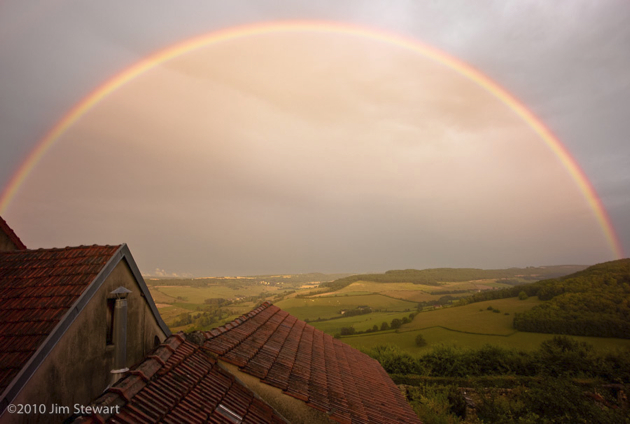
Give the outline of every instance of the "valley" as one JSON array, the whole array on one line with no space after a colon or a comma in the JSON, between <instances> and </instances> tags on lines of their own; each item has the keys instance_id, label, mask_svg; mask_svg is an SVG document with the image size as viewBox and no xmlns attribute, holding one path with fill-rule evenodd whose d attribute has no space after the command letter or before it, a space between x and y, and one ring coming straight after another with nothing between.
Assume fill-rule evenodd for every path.
<instances>
[{"instance_id":1,"label":"valley","mask_svg":"<svg viewBox=\"0 0 630 424\"><path fill-rule=\"evenodd\" d=\"M492 422L517 423L629 422L627 416L630 374L630 332L630 260L619 260L593 266L534 267L501 270L450 269L388 271L382 274L309 274L193 279L146 279L160 312L172 331L209 330L236 318L266 301L376 359L399 386L421 420L438 423L469 423ZM618 337L596 337L610 334Z\"/></svg>"}]
</instances>

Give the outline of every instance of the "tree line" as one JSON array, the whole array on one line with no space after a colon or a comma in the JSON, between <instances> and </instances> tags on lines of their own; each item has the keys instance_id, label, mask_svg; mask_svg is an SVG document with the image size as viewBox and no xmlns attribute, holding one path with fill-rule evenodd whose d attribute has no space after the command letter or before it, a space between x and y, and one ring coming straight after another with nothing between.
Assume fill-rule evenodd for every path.
<instances>
[{"instance_id":1,"label":"tree line","mask_svg":"<svg viewBox=\"0 0 630 424\"><path fill-rule=\"evenodd\" d=\"M334 335L335 338L339 338L343 336L358 334L371 333L381 331L386 331L391 329L395 330L399 328L404 324L410 323L417 314L418 313L410 313L409 316L405 316L402 318L394 318L390 323L386 322L382 322L380 327L376 324L372 325L374 326L364 331L358 331L352 326L342 327L339 332Z\"/></svg>"}]
</instances>

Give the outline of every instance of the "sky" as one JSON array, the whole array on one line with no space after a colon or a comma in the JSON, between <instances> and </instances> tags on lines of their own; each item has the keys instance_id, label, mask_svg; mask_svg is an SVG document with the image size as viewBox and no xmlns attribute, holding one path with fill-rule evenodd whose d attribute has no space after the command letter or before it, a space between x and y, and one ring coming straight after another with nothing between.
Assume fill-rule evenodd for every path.
<instances>
[{"instance_id":1,"label":"sky","mask_svg":"<svg viewBox=\"0 0 630 424\"><path fill-rule=\"evenodd\" d=\"M32 151L71 110L97 88L154 53L198 37L273 22L303 21L310 30L277 30L208 43L148 69L105 95L58 136L21 184L1 214L29 248L127 243L144 275L207 276L316 272L380 272L390 269L446 267L500 268L564 264L592 264L617 258L587 197L547 143L507 104L456 69L413 50L385 40L379 33L419 42L473 67L526 106L561 142L588 178L608 215L624 252L630 250L630 71L630 4L625 1L480 1L419 2L349 1L112 2L48 1L0 2L0 192L4 191ZM363 35L313 29L316 21L362 29Z\"/></svg>"}]
</instances>

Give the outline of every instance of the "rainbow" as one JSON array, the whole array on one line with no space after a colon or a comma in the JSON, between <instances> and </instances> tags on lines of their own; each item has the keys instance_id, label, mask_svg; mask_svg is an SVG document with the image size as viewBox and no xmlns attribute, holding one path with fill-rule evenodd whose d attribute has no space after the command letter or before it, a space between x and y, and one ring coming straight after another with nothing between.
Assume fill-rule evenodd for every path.
<instances>
[{"instance_id":1,"label":"rainbow","mask_svg":"<svg viewBox=\"0 0 630 424\"><path fill-rule=\"evenodd\" d=\"M157 65L194 50L208 45L246 37L271 33L295 32L332 33L362 37L392 44L427 57L450 68L479 85L504 103L526 122L541 138L560 161L576 183L593 211L613 254L618 258L624 257L623 250L607 213L593 187L583 171L562 143L545 125L516 98L486 76L471 66L447 54L414 39L376 29L343 23L312 21L283 21L279 22L259 23L229 28L196 37L154 53L105 82L69 111L45 136L14 175L0 196L0 214L4 213L21 185L43 156L56 140L89 110L115 90Z\"/></svg>"}]
</instances>

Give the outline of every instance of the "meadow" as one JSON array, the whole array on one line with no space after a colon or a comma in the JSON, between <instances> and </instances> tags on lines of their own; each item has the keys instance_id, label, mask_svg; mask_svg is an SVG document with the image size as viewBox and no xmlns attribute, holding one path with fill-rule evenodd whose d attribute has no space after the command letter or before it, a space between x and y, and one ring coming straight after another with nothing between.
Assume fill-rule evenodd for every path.
<instances>
[{"instance_id":1,"label":"meadow","mask_svg":"<svg viewBox=\"0 0 630 424\"><path fill-rule=\"evenodd\" d=\"M512 325L514 313L525 311L541 303L537 298L531 297L525 300L510 298L480 302L458 307L452 307L417 314L411 323L405 324L396 332L381 332L342 337L343 342L357 348L371 348L383 344L393 344L410 353L421 353L430 351L432 346L441 344L467 348L480 348L486 344L522 350L536 350L542 342L553 338L553 334L523 332L515 330ZM596 350L603 352L617 348L630 349L630 340L625 339L573 336L576 340L591 343ZM417 334L421 334L427 342L426 347L417 347L415 341ZM489 306L501 311L497 313L487 309Z\"/></svg>"},{"instance_id":2,"label":"meadow","mask_svg":"<svg viewBox=\"0 0 630 424\"><path fill-rule=\"evenodd\" d=\"M380 294L394 298L416 302L423 302L436 301L446 294L442 292L464 290L471 291L467 293L452 293L451 296L458 297L469 296L470 292L495 288L501 288L510 287L510 285L491 279L489 280L483 280L464 282L451 282L441 283L439 286L409 283L382 283L362 280L353 283L337 291L320 294L312 296L312 298L323 297L331 297L349 295L349 296L373 294Z\"/></svg>"},{"instance_id":3,"label":"meadow","mask_svg":"<svg viewBox=\"0 0 630 424\"><path fill-rule=\"evenodd\" d=\"M380 328L383 322L391 323L392 320L397 318L401 319L409 316L410 312L374 312L368 314L317 322L318 321L313 321L309 322L310 325L325 332L325 333L333 335L341 332L341 327L354 327L356 331L364 331L370 329L375 325Z\"/></svg>"},{"instance_id":4,"label":"meadow","mask_svg":"<svg viewBox=\"0 0 630 424\"><path fill-rule=\"evenodd\" d=\"M203 304L205 299L216 298L221 298L230 299L239 296L257 296L263 293L273 296L285 290L277 287L270 287L258 284L259 285L251 285L247 286L246 290L242 290L228 286L214 285L206 287L174 286L155 286L151 287L152 296L154 291L162 294L174 299L178 298L188 303ZM153 297L158 303L157 298Z\"/></svg>"},{"instance_id":5,"label":"meadow","mask_svg":"<svg viewBox=\"0 0 630 424\"><path fill-rule=\"evenodd\" d=\"M378 309L382 312L410 312L416 309L417 304L413 302L391 298L377 294L370 294L368 295L358 295L354 296L346 295L311 298L289 298L275 303L275 305L302 320L307 319L312 320L336 317L340 315L339 311L343 309L352 309L362 306L368 306L373 309Z\"/></svg>"},{"instance_id":6,"label":"meadow","mask_svg":"<svg viewBox=\"0 0 630 424\"><path fill-rule=\"evenodd\" d=\"M531 297L525 300L520 300L516 298L508 298L475 303L463 306L447 308L418 314L411 323L402 326L399 332L418 330L438 326L461 332L498 335L509 335L516 331L512 324L515 313L523 312L541 303L537 298ZM492 308L499 311L498 313L487 308Z\"/></svg>"},{"instance_id":7,"label":"meadow","mask_svg":"<svg viewBox=\"0 0 630 424\"><path fill-rule=\"evenodd\" d=\"M373 348L379 345L388 344L396 345L404 351L411 353L423 353L431 351L432 347L440 344L459 347L466 349L477 349L489 344L506 348L513 348L526 351L538 349L542 342L553 338L554 334L532 333L518 331L508 336L476 334L456 332L445 328L434 327L428 329L399 333L392 331L342 337L342 341L356 348ZM593 345L596 351L604 352L617 349L630 350L630 340L624 339L575 336L571 336L574 340L586 342ZM424 347L416 347L415 340L417 334L422 334L428 345Z\"/></svg>"}]
</instances>

